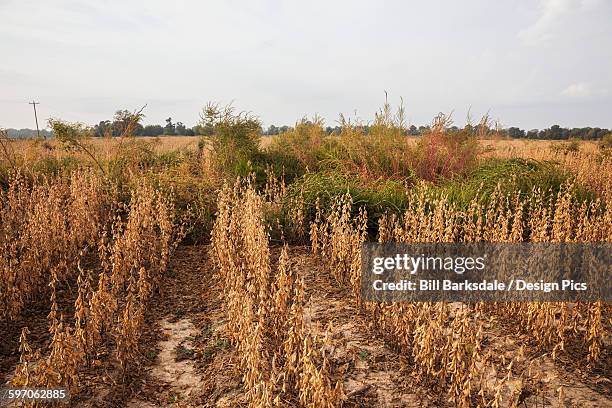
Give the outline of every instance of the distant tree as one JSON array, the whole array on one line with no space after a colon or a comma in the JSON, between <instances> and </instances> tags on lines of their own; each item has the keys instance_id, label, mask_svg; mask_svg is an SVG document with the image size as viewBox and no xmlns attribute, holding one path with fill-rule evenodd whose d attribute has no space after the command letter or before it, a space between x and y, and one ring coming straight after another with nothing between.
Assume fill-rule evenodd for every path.
<instances>
[{"instance_id":1,"label":"distant tree","mask_svg":"<svg viewBox=\"0 0 612 408\"><path fill-rule=\"evenodd\" d=\"M539 135L539 130L537 129L532 129L527 132L526 137L529 139L537 139Z\"/></svg>"},{"instance_id":2,"label":"distant tree","mask_svg":"<svg viewBox=\"0 0 612 408\"><path fill-rule=\"evenodd\" d=\"M33 138L37 137L37 129L26 129L28 128L21 129L17 129L9 128L5 130L8 137L12 139L18 139ZM41 129L39 133L45 137L45 138L49 138L53 136L53 133L50 131L45 129Z\"/></svg>"},{"instance_id":3,"label":"distant tree","mask_svg":"<svg viewBox=\"0 0 612 408\"><path fill-rule=\"evenodd\" d=\"M163 135L164 131L164 128L160 125L148 125L144 127L143 132L143 136L150 136L154 137L158 136Z\"/></svg>"},{"instance_id":4,"label":"distant tree","mask_svg":"<svg viewBox=\"0 0 612 408\"><path fill-rule=\"evenodd\" d=\"M428 126L420 126L419 125L418 130L419 135L423 135L429 132L430 131L430 127Z\"/></svg>"},{"instance_id":5,"label":"distant tree","mask_svg":"<svg viewBox=\"0 0 612 408\"><path fill-rule=\"evenodd\" d=\"M201 126L200 125L196 125L191 128L191 129L195 135L203 135L203 130Z\"/></svg>"},{"instance_id":6,"label":"distant tree","mask_svg":"<svg viewBox=\"0 0 612 408\"><path fill-rule=\"evenodd\" d=\"M101 121L96 125L94 127L93 132L95 137L99 137L112 136L113 134L113 126L111 121L107 120L103 121Z\"/></svg>"},{"instance_id":7,"label":"distant tree","mask_svg":"<svg viewBox=\"0 0 612 408\"><path fill-rule=\"evenodd\" d=\"M176 133L176 128L174 124L172 123L172 119L170 116L167 120L166 118L166 125L164 128L164 134L167 135L175 135Z\"/></svg>"},{"instance_id":8,"label":"distant tree","mask_svg":"<svg viewBox=\"0 0 612 408\"><path fill-rule=\"evenodd\" d=\"M208 136L209 136L213 135L214 131L214 127L213 126L209 124L205 124L201 123L201 124L194 126L192 129L195 135Z\"/></svg>"},{"instance_id":9,"label":"distant tree","mask_svg":"<svg viewBox=\"0 0 612 408\"><path fill-rule=\"evenodd\" d=\"M584 137L585 133L583 128L572 128L569 132L569 138L576 139L584 139Z\"/></svg>"},{"instance_id":10,"label":"distant tree","mask_svg":"<svg viewBox=\"0 0 612 408\"><path fill-rule=\"evenodd\" d=\"M589 140L594 140L600 138L602 138L607 132L607 130L596 127L591 129L590 129L586 136Z\"/></svg>"},{"instance_id":11,"label":"distant tree","mask_svg":"<svg viewBox=\"0 0 612 408\"><path fill-rule=\"evenodd\" d=\"M590 139L593 135L593 129L590 127L583 127L585 128L581 128L581 138L585 140L590 140Z\"/></svg>"},{"instance_id":12,"label":"distant tree","mask_svg":"<svg viewBox=\"0 0 612 408\"><path fill-rule=\"evenodd\" d=\"M182 136L186 134L186 130L187 130L185 126L182 122L177 122L175 128L175 133L176 135L180 135Z\"/></svg>"},{"instance_id":13,"label":"distant tree","mask_svg":"<svg viewBox=\"0 0 612 408\"><path fill-rule=\"evenodd\" d=\"M186 127L182 122L173 123L171 117L167 118L164 125L148 125L144 127L139 123L144 116L139 112L135 114L127 110L117 110L114 115L112 120L101 121L92 128L92 135L98 137L109 135L120 136L129 128L129 134L133 135L154 136L166 135L211 136L215 135L215 127L219 118L204 113L199 124L191 128ZM511 127L498 131L491 129L485 124L472 125L468 123L462 130L469 132L483 131L490 134L494 133L512 138L519 138L553 140L600 140L610 134L610 130L596 127L571 128L564 128L559 125L554 125L549 128L540 130L534 129L526 131L517 127ZM430 126L418 126L412 125L404 130L404 134L413 136L424 135L430 131ZM7 129L8 137L33 137L36 131L29 129ZM266 135L278 135L293 129L287 125L279 126L272 124L262 133ZM329 135L342 133L341 126L327 126L324 131ZM353 127L365 135L369 134L370 125L359 125ZM462 131L456 126L451 126L446 129L450 133ZM42 129L41 133L45 132L50 135L48 131ZM312 121L305 120L306 125Z\"/></svg>"},{"instance_id":14,"label":"distant tree","mask_svg":"<svg viewBox=\"0 0 612 408\"><path fill-rule=\"evenodd\" d=\"M515 127L511 127L507 129L508 136L512 138L525 138L526 134L527 133L523 130L519 128Z\"/></svg>"},{"instance_id":15,"label":"distant tree","mask_svg":"<svg viewBox=\"0 0 612 408\"><path fill-rule=\"evenodd\" d=\"M600 129L597 136L598 139L603 139L608 137L609 139L609 135L612 133L611 130L607 129Z\"/></svg>"},{"instance_id":16,"label":"distant tree","mask_svg":"<svg viewBox=\"0 0 612 408\"><path fill-rule=\"evenodd\" d=\"M274 136L272 135L277 135L280 133L280 129L274 125L270 125L266 131L264 133L265 135Z\"/></svg>"},{"instance_id":17,"label":"distant tree","mask_svg":"<svg viewBox=\"0 0 612 408\"><path fill-rule=\"evenodd\" d=\"M546 133L547 135L547 139L557 140L562 139L563 133L561 127L558 125L553 125Z\"/></svg>"},{"instance_id":18,"label":"distant tree","mask_svg":"<svg viewBox=\"0 0 612 408\"><path fill-rule=\"evenodd\" d=\"M332 126L328 126L325 128L325 132L329 135L338 135L341 133L342 129L340 126L330 127Z\"/></svg>"},{"instance_id":19,"label":"distant tree","mask_svg":"<svg viewBox=\"0 0 612 408\"><path fill-rule=\"evenodd\" d=\"M112 127L112 136L120 136L127 132L131 135L142 135L143 127L140 123L143 115L139 113L133 113L127 110L120 110L115 113L113 118Z\"/></svg>"}]
</instances>

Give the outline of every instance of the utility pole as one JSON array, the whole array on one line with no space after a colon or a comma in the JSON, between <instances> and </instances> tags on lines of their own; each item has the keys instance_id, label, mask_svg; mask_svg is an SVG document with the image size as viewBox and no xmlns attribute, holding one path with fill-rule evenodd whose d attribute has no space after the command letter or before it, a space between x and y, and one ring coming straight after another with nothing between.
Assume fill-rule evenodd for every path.
<instances>
[{"instance_id":1,"label":"utility pole","mask_svg":"<svg viewBox=\"0 0 612 408\"><path fill-rule=\"evenodd\" d=\"M41 103L33 101L31 102L28 103L32 105L33 105L35 117L37 133L37 137L40 138L40 135L38 122L37 118L36 105Z\"/></svg>"}]
</instances>

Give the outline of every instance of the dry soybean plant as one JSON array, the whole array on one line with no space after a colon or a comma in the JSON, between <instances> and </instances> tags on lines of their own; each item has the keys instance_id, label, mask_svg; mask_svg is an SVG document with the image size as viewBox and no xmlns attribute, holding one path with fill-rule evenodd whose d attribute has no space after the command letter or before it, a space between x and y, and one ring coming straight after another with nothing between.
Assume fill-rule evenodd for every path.
<instances>
[{"instance_id":1,"label":"dry soybean plant","mask_svg":"<svg viewBox=\"0 0 612 408\"><path fill-rule=\"evenodd\" d=\"M345 195L339 198L326 217L322 216L319 209L311 229L311 236L313 247L332 268L332 272L339 283L343 283L351 288L356 302L361 306L362 311L371 317L374 324L402 350L412 357L415 377L421 381L445 389L449 396L449 400L458 406L467 407L471 406L471 401L480 393L483 403L495 404L495 396L486 395L477 379L480 374L478 367L484 367L485 356L481 354L480 338L482 331L477 324L479 315L467 307L452 311L450 306L444 303L432 304L380 304L369 302L362 302L359 296L361 283L361 244L365 241L367 216L360 210L356 218L351 218L351 209L352 205L350 196ZM444 224L444 215L440 210L430 215L429 225L436 225L436 232L443 237L449 233Z\"/></svg>"},{"instance_id":2,"label":"dry soybean plant","mask_svg":"<svg viewBox=\"0 0 612 408\"><path fill-rule=\"evenodd\" d=\"M79 376L83 369L91 365L100 353L102 345L112 345L116 359L125 376L128 366L138 354L138 341L143 331L145 311L155 288L167 266L169 257L177 241L176 229L174 223L174 206L171 196L156 190L142 180L132 191L130 202L127 206L115 205L114 217L108 217L105 228L97 231L99 235L89 237L92 241L87 243L97 247L98 265L96 270L85 269L80 266L82 257L76 256L76 264L69 266L78 271L76 299L74 303L74 315L71 319L58 309L56 289L61 281L56 269L50 270L51 308L48 318L51 341L45 356L43 348L34 352L27 339L28 329L24 327L20 341L21 358L12 380L13 385L25 386L66 387L73 392L79 392ZM74 217L82 228L97 218ZM92 229L84 229L90 234Z\"/></svg>"},{"instance_id":3,"label":"dry soybean plant","mask_svg":"<svg viewBox=\"0 0 612 408\"><path fill-rule=\"evenodd\" d=\"M264 219L264 198L256 193L251 185L238 182L232 187L226 186L219 192L217 217L212 234L212 252L224 290L224 306L228 316L227 333L239 352L241 365L244 371L243 382L250 405L264 407L292 404L308 407L339 407L343 398L341 383L333 385L329 377L329 364L321 346L321 339L310 333L304 322L304 281L292 265L284 246L275 268L272 264L267 229Z\"/></svg>"},{"instance_id":4,"label":"dry soybean plant","mask_svg":"<svg viewBox=\"0 0 612 408\"><path fill-rule=\"evenodd\" d=\"M77 261L83 252L95 249L98 237L103 228L112 208L112 196L105 188L101 179L92 172L74 172L68 180L58 178L29 182L23 174L16 173L11 176L8 191L0 195L0 319L15 319L26 305L38 296L45 293L50 283L50 277L63 280L75 275Z\"/></svg>"},{"instance_id":5,"label":"dry soybean plant","mask_svg":"<svg viewBox=\"0 0 612 408\"><path fill-rule=\"evenodd\" d=\"M352 287L355 299L364 313L371 315L380 332L411 357L414 376L423 382L446 390L450 401L458 406L499 406L504 395L510 392L504 385L512 379L514 361L500 361L483 349L483 322L493 319L518 322L514 326L518 334L529 334L531 346L550 351L553 358L564 351L569 343L583 352L579 356L591 365L601 359L601 348L606 335L601 315L606 306L602 302L586 303L553 302L470 304L424 303L379 303L361 302L359 296L361 267L360 246L365 240L366 215L362 212L352 218L351 198L345 195L339 198L328 214L323 215L319 208L310 230L312 249L328 263L337 281ZM610 241L612 226L612 211L599 200L587 203L574 200L572 184L568 183L556 195L548 196L542 191L535 190L528 196L502 194L500 187L491 195L487 205L476 197L464 211L457 210L445 197L435 197L422 190L413 194L403 216L383 216L379 222L379 242L469 242L478 241L501 242L593 242Z\"/></svg>"}]
</instances>

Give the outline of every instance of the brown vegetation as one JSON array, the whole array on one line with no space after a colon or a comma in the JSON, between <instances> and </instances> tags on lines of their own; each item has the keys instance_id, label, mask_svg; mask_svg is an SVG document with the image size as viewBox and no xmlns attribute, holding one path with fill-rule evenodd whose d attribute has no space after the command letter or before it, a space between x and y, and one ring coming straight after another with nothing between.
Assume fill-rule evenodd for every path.
<instances>
[{"instance_id":1,"label":"brown vegetation","mask_svg":"<svg viewBox=\"0 0 612 408\"><path fill-rule=\"evenodd\" d=\"M92 139L78 126L57 122L65 132L60 141L2 141L0 168L0 314L2 373L12 386L69 388L74 404L99 402L85 387L122 388L123 404L131 398L134 381L148 382L139 365L155 364L155 345L174 344L175 350L164 350L158 362L193 360L188 370L200 384L150 391L149 400L161 405L339 407L416 405L472 407L531 406L541 402L610 405L611 387L610 303L373 303L361 299L361 247L364 242L610 242L612 237L612 160L605 147L581 141L578 148L546 142L489 139L486 122L470 130L451 131L444 117L437 118L429 133L417 139L404 136L401 110L396 116L381 110L366 135L362 128L343 121L340 134L327 135L319 120L305 121L271 139L258 137L255 118L217 110L207 140L185 138L137 139L126 133L117 139ZM181 324L187 334L166 340L160 333ZM189 261L174 264L173 251L180 244ZM181 300L190 294L196 297L184 311ZM153 381L172 382L171 375L154 375ZM150 311L177 306L162 317ZM210 257L211 264L186 265ZM184 399L170 392L189 389ZM160 291L178 299L160 299ZM394 386L402 398L391 396ZM195 242L210 246L186 247Z\"/></svg>"}]
</instances>

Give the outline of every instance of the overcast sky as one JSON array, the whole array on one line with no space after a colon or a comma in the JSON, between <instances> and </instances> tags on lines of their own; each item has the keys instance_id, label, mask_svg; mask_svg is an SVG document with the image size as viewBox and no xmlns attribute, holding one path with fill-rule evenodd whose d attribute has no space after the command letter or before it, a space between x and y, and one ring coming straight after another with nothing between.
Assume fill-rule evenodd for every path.
<instances>
[{"instance_id":1,"label":"overcast sky","mask_svg":"<svg viewBox=\"0 0 612 408\"><path fill-rule=\"evenodd\" d=\"M211 0L207 1L0 0L0 127L34 127L31 99L39 101L39 118L55 117L92 124L111 117L116 109L134 110L147 103L145 123L161 123L169 116L192 127L206 101L232 102L238 109L252 111L266 124L292 124L301 117L319 114L333 127L340 113L368 121L384 101L384 90L395 106L402 96L410 123L427 125L438 112L452 112L456 123L463 124L469 107L474 118L488 112L506 126L540 129L551 125L612 127L612 0L594 0L338 1Z\"/></svg>"}]
</instances>

